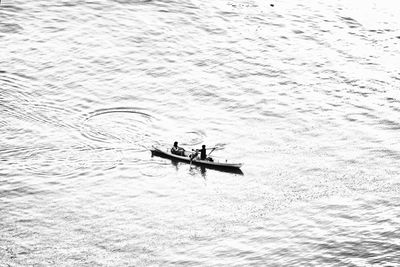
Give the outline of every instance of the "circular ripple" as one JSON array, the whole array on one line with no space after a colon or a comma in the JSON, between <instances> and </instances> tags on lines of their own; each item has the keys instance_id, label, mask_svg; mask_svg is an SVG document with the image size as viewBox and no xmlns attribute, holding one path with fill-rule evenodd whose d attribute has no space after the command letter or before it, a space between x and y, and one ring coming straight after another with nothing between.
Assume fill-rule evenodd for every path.
<instances>
[{"instance_id":1,"label":"circular ripple","mask_svg":"<svg viewBox=\"0 0 400 267\"><path fill-rule=\"evenodd\" d=\"M90 140L104 144L111 144L114 146L122 146L126 148L134 149L140 151L147 150L146 146L149 146L150 132L152 128L152 123L153 117L140 109L136 108L122 107L116 107L114 108L100 109L92 112L87 115L83 123L81 131L82 135Z\"/></svg>"},{"instance_id":2,"label":"circular ripple","mask_svg":"<svg viewBox=\"0 0 400 267\"><path fill-rule=\"evenodd\" d=\"M178 140L182 140L180 142L180 144L187 146L195 146L200 144L203 143L204 137L206 136L204 132L201 130L197 130L199 131L191 131L185 132L181 135L179 135L177 136Z\"/></svg>"}]
</instances>

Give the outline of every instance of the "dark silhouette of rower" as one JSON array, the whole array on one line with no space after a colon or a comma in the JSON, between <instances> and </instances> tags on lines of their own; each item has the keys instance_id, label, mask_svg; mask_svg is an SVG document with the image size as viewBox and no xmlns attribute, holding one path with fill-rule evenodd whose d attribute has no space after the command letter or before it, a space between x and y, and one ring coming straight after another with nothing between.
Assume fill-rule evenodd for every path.
<instances>
[{"instance_id":1,"label":"dark silhouette of rower","mask_svg":"<svg viewBox=\"0 0 400 267\"><path fill-rule=\"evenodd\" d=\"M206 148L205 144L204 146L203 144L201 149L197 149L192 153L190 157L191 159L192 160L196 158L198 158L198 155L200 151L200 160L205 160L213 162L213 159L211 157L207 157ZM211 149L213 150L216 148Z\"/></svg>"},{"instance_id":2,"label":"dark silhouette of rower","mask_svg":"<svg viewBox=\"0 0 400 267\"><path fill-rule=\"evenodd\" d=\"M200 149L200 159L202 160L206 160L207 156L206 151L206 146L204 145L202 145L202 149Z\"/></svg>"},{"instance_id":3,"label":"dark silhouette of rower","mask_svg":"<svg viewBox=\"0 0 400 267\"><path fill-rule=\"evenodd\" d=\"M173 147L171 149L171 153L174 154L182 156L184 156L185 149L182 148L178 146L178 142L176 141L175 140Z\"/></svg>"},{"instance_id":4,"label":"dark silhouette of rower","mask_svg":"<svg viewBox=\"0 0 400 267\"><path fill-rule=\"evenodd\" d=\"M199 159L198 154L199 156L199 151L200 153L200 160L205 160L207 159L206 150L206 146L204 145L203 144L201 149L192 149L193 152L189 156L191 160L195 159Z\"/></svg>"}]
</instances>

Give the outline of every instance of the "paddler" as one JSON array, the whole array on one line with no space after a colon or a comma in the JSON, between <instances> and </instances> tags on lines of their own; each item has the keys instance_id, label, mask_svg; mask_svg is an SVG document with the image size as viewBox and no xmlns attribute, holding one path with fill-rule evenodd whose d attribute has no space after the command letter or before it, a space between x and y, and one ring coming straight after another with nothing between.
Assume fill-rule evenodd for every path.
<instances>
[{"instance_id":1,"label":"paddler","mask_svg":"<svg viewBox=\"0 0 400 267\"><path fill-rule=\"evenodd\" d=\"M176 141L175 141L172 148L171 149L171 153L174 154L182 156L184 156L185 149L182 148L178 146L178 142Z\"/></svg>"},{"instance_id":2,"label":"paddler","mask_svg":"<svg viewBox=\"0 0 400 267\"><path fill-rule=\"evenodd\" d=\"M207 157L206 148L205 144L204 146L203 144L201 149L196 149L195 152L190 155L191 160L192 160L197 157L199 152L200 152L200 160L205 160L212 161L214 160L210 157ZM216 148L211 149L213 150Z\"/></svg>"},{"instance_id":3,"label":"paddler","mask_svg":"<svg viewBox=\"0 0 400 267\"><path fill-rule=\"evenodd\" d=\"M204 145L202 145L202 149L198 150L200 151L200 159L202 160L206 160L207 156L206 151L206 146Z\"/></svg>"}]
</instances>

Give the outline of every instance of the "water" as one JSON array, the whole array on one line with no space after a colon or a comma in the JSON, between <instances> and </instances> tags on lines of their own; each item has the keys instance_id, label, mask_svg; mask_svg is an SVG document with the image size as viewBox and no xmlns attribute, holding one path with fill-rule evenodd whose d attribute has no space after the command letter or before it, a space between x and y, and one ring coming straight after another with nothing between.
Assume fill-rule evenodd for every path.
<instances>
[{"instance_id":1,"label":"water","mask_svg":"<svg viewBox=\"0 0 400 267\"><path fill-rule=\"evenodd\" d=\"M398 142L400 123L399 64L400 40L399 5L394 1L271 1L147 1L2 1L0 8L0 162L0 266L234 266L391 266L399 264L399 172L400 146ZM244 163L243 175L204 169L151 156L148 149L153 145L169 147L176 139L183 147L218 146L213 156L217 159Z\"/></svg>"}]
</instances>

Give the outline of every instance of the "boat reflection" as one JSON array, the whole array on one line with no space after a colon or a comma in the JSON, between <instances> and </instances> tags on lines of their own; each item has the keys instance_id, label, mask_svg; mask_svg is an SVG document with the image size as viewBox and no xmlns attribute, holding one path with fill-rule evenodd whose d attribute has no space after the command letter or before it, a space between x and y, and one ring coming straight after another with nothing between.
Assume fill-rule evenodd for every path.
<instances>
[{"instance_id":1,"label":"boat reflection","mask_svg":"<svg viewBox=\"0 0 400 267\"><path fill-rule=\"evenodd\" d=\"M203 166L191 165L191 169L198 170L200 171L203 176L205 176L208 169L209 169L221 172L236 174L240 175L244 175L244 174L240 169L236 169L219 167L215 167L207 166L208 167ZM171 164L176 167L177 171L179 168L179 163L182 164L182 161L175 160L173 159L169 159L171 160ZM186 163L185 165L187 165Z\"/></svg>"},{"instance_id":2,"label":"boat reflection","mask_svg":"<svg viewBox=\"0 0 400 267\"><path fill-rule=\"evenodd\" d=\"M221 172L230 173L240 175L244 175L244 174L240 169L230 168L219 167L211 166L198 166L193 164L192 166L191 164L191 169L201 170L200 171L203 176L205 176L208 169L209 169ZM174 159L171 159L167 157L164 157L160 156L163 158L171 161L171 164L178 170L180 165L184 163L185 162ZM154 157L154 155L152 152L152 157ZM185 164L188 165L188 163Z\"/></svg>"}]
</instances>

